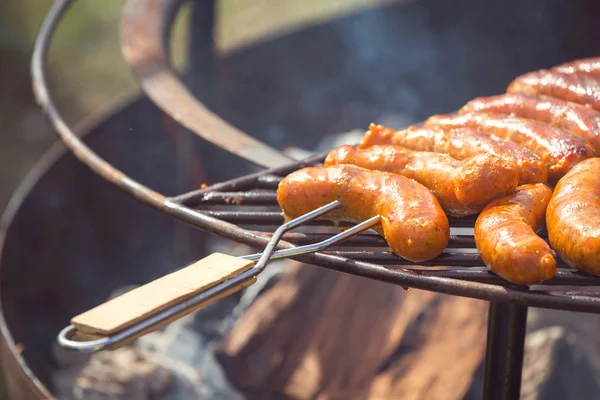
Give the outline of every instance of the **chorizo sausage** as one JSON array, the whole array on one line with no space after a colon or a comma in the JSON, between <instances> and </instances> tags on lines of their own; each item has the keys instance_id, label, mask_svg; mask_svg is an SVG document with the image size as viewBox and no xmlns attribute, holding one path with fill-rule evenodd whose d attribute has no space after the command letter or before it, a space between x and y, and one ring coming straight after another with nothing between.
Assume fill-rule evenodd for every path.
<instances>
[{"instance_id":1,"label":"chorizo sausage","mask_svg":"<svg viewBox=\"0 0 600 400\"><path fill-rule=\"evenodd\" d=\"M351 165L342 165L327 167L308 167L292 173L282 180L277 190L277 200L287 218L295 218L338 199L343 206L341 211L328 214L324 217L336 220L347 220L355 222L361 222L377 215L381 215L381 225L375 228L386 240L394 253L410 261L417 262L429 260L440 255L448 243L450 230L447 217L431 192L421 184L399 175L376 171L370 171Z\"/></svg>"},{"instance_id":2,"label":"chorizo sausage","mask_svg":"<svg viewBox=\"0 0 600 400\"><path fill-rule=\"evenodd\" d=\"M477 98L466 104L458 113L479 112L489 112L503 114L510 114L520 117L536 120L567 130L580 136L587 140L594 149L596 154L600 154L600 113L583 105L543 95L517 94L505 94L496 96Z\"/></svg>"},{"instance_id":3,"label":"chorizo sausage","mask_svg":"<svg viewBox=\"0 0 600 400\"><path fill-rule=\"evenodd\" d=\"M565 63L551 69L558 72L570 74L577 73L581 73L588 74L595 77L600 77L600 58L596 57L591 58L587 58L573 61Z\"/></svg>"},{"instance_id":4,"label":"chorizo sausage","mask_svg":"<svg viewBox=\"0 0 600 400\"><path fill-rule=\"evenodd\" d=\"M600 110L600 80L596 79L591 75L584 73L565 73L554 70L542 70L529 73L516 78L507 88L507 93L519 93L545 95L581 104L587 105L596 110Z\"/></svg>"},{"instance_id":5,"label":"chorizo sausage","mask_svg":"<svg viewBox=\"0 0 600 400\"><path fill-rule=\"evenodd\" d=\"M474 127L488 132L503 139L513 141L530 150L540 158L547 168L549 181L554 184L577 163L583 160L594 156L594 150L586 140L570 132L541 122L509 115L480 112L476 113L467 113L456 115L440 115L431 117L425 122L425 126L438 126L444 128L457 128L463 126Z\"/></svg>"},{"instance_id":6,"label":"chorizo sausage","mask_svg":"<svg viewBox=\"0 0 600 400\"><path fill-rule=\"evenodd\" d=\"M583 161L577 165L559 181L555 188L546 213L546 224L548 232L549 241L552 247L570 267L600 276L600 158L593 158Z\"/></svg>"},{"instance_id":7,"label":"chorizo sausage","mask_svg":"<svg viewBox=\"0 0 600 400\"><path fill-rule=\"evenodd\" d=\"M456 160L445 154L429 152L419 152L392 145L378 145L363 149L357 149L353 146L345 145L332 150L328 155L325 161L325 166L344 164L350 164L373 170L385 171L402 175L415 180L431 190L441 204L443 209L450 215L460 217L477 213L493 198L508 193L516 188L518 181L518 173L514 164L508 164L501 158L495 155L487 154L480 154L462 161Z\"/></svg>"},{"instance_id":8,"label":"chorizo sausage","mask_svg":"<svg viewBox=\"0 0 600 400\"><path fill-rule=\"evenodd\" d=\"M485 207L478 217L475 224L474 235L476 245L486 266L503 278L516 284L525 285L537 284L552 277L556 274L556 263L549 244L535 233L543 226L546 208L553 192L543 184L529 184L520 186L514 192L493 201Z\"/></svg>"},{"instance_id":9,"label":"chorizo sausage","mask_svg":"<svg viewBox=\"0 0 600 400\"><path fill-rule=\"evenodd\" d=\"M534 183L547 183L547 170L540 158L527 149L514 142L508 141L476 129L464 127L453 129L443 130L438 128L420 127L413 126L403 130L397 131L379 125L371 124L358 147L365 148L374 145L395 145L418 151L430 151L447 154L453 158L461 160L483 153L494 154L505 159L509 163L514 163L518 166L519 184Z\"/></svg>"}]
</instances>

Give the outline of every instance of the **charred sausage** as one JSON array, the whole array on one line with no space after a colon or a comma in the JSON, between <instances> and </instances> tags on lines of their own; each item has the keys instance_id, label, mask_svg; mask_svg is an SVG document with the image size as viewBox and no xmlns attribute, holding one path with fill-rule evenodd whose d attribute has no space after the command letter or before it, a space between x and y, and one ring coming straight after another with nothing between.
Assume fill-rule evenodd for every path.
<instances>
[{"instance_id":1,"label":"charred sausage","mask_svg":"<svg viewBox=\"0 0 600 400\"><path fill-rule=\"evenodd\" d=\"M509 115L479 112L477 113L466 113L458 115L440 115L431 117L426 121L425 126L438 126L444 128L458 128L463 126L474 127L488 132L503 139L513 141L530 150L539 157L548 169L548 178L550 183L554 184L577 163L583 160L594 156L594 150L586 140L570 132L541 122Z\"/></svg>"},{"instance_id":2,"label":"charred sausage","mask_svg":"<svg viewBox=\"0 0 600 400\"><path fill-rule=\"evenodd\" d=\"M556 272L556 262L552 254L550 246L540 237L536 233L543 225L547 205L552 195L552 191L543 184L531 184L520 186L512 193L495 200L485 207L476 220L474 234L476 245L486 266L503 278L516 284L525 285L537 284L554 276Z\"/></svg>"},{"instance_id":3,"label":"charred sausage","mask_svg":"<svg viewBox=\"0 0 600 400\"><path fill-rule=\"evenodd\" d=\"M550 244L565 262L571 267L600 276L600 158L593 158L583 161L577 165L559 181L555 188L546 213L546 222Z\"/></svg>"},{"instance_id":4,"label":"charred sausage","mask_svg":"<svg viewBox=\"0 0 600 400\"><path fill-rule=\"evenodd\" d=\"M600 154L600 113L583 105L543 95L517 94L505 94L496 96L477 98L466 104L458 113L479 112L488 112L504 114L510 114L520 117L536 120L567 130L580 136L587 140L594 149L596 154Z\"/></svg>"},{"instance_id":5,"label":"charred sausage","mask_svg":"<svg viewBox=\"0 0 600 400\"><path fill-rule=\"evenodd\" d=\"M539 70L523 75L515 79L509 86L507 90L508 93L517 93L546 95L560 99L590 106L592 108L600 111L600 81L589 74L585 73L565 73L554 70Z\"/></svg>"},{"instance_id":6,"label":"charred sausage","mask_svg":"<svg viewBox=\"0 0 600 400\"><path fill-rule=\"evenodd\" d=\"M496 197L514 190L518 182L518 173L514 164L508 164L500 157L490 154L480 154L462 161L456 160L445 154L429 152L418 152L397 146L387 145L378 145L363 149L359 149L346 145L333 150L328 155L325 161L325 166L345 164L350 164L369 169L390 172L402 175L415 180L431 190L441 204L443 209L450 215L460 217L477 213L491 200Z\"/></svg>"},{"instance_id":7,"label":"charred sausage","mask_svg":"<svg viewBox=\"0 0 600 400\"><path fill-rule=\"evenodd\" d=\"M540 158L527 149L514 142L508 141L476 129L463 127L455 129L442 130L438 128L420 127L411 127L398 131L393 130L380 125L371 124L367 132L358 147L365 148L375 145L396 145L418 151L429 151L447 154L453 158L463 160L481 153L494 154L504 159L509 163L514 163L518 166L519 184L532 183L547 183L547 170Z\"/></svg>"},{"instance_id":8,"label":"charred sausage","mask_svg":"<svg viewBox=\"0 0 600 400\"><path fill-rule=\"evenodd\" d=\"M295 218L338 199L343 205L342 210L326 217L335 220L347 220L355 222L361 222L377 215L381 215L381 224L376 229L386 240L394 253L408 260L415 262L425 261L439 256L448 244L450 230L447 217L431 192L421 184L399 175L376 171L370 171L351 165L327 167L309 167L294 172L281 181L277 193L277 200L287 218Z\"/></svg>"}]
</instances>

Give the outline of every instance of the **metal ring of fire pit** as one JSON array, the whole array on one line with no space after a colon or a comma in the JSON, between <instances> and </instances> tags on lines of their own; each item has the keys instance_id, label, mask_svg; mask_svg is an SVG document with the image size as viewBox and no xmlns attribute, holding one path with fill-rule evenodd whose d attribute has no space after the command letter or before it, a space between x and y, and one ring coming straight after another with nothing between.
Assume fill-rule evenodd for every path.
<instances>
[{"instance_id":1,"label":"metal ring of fire pit","mask_svg":"<svg viewBox=\"0 0 600 400\"><path fill-rule=\"evenodd\" d=\"M138 78L145 93L167 114L194 133L228 151L260 166L271 168L285 165L293 161L280 152L245 133L220 118L195 98L171 70L168 56L165 51L173 18L181 4L181 0L162 0L158 1L138 0L130 0L125 2L121 27L121 36L122 52L126 60Z\"/></svg>"},{"instance_id":2,"label":"metal ring of fire pit","mask_svg":"<svg viewBox=\"0 0 600 400\"><path fill-rule=\"evenodd\" d=\"M229 204L226 197L221 196L221 203L214 203L215 196L219 197L219 192L243 191L305 166L322 162L323 155L215 185L206 189L175 197L167 197L137 182L108 163L83 143L63 120L50 95L45 77L45 60L55 27L74 0L59 0L53 4L41 28L35 44L32 62L32 73L35 96L60 138L76 157L104 179L141 201L184 222L226 238L260 249L267 245L270 236L241 227L226 220L240 224L244 223L244 212L221 213L194 209L200 204ZM463 270L449 271L438 271L424 267L418 271L405 268L393 268L371 262L371 258L359 255L353 259L351 252L331 252L294 256L296 260L338 271L407 287L429 290L447 294L475 298L497 303L515 303L538 307L600 313L600 298L598 293L582 291L578 289L562 292L549 290L554 285L571 286L593 286L600 285L599 279L569 270L562 270L540 290L510 286L488 271ZM143 87L151 93L151 97L161 99L162 93L154 86L166 79L171 88L182 87L172 73L168 72L162 30L170 26L165 16L171 14L161 10L152 19L136 18L123 25L132 24L125 36L133 35L125 46L138 46L135 52L127 50L130 60L136 60L135 70L142 73ZM222 120L215 124L215 117L192 97L188 100L198 103L189 110L206 110L194 115L194 119L203 130L202 136L210 140L238 131ZM125 18L131 18L137 6L149 11L151 3L156 7L175 7L177 2L170 0L151 1L145 0L129 0ZM392 255L387 265L407 265L405 261ZM289 240L279 243L278 249L293 248ZM473 224L472 220L453 221L464 226ZM441 259L427 265L443 265L449 262ZM190 120L179 118L180 122L195 126ZM225 147L239 155L235 147ZM152 29L145 24L157 24Z\"/></svg>"}]
</instances>

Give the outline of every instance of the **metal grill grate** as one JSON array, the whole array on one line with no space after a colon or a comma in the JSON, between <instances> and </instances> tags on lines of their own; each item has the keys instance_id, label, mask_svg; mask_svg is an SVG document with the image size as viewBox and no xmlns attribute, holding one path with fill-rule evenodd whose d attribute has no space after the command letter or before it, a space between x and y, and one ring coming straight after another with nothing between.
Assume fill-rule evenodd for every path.
<instances>
[{"instance_id":1,"label":"metal grill grate","mask_svg":"<svg viewBox=\"0 0 600 400\"><path fill-rule=\"evenodd\" d=\"M398 285L481 299L496 303L510 302L540 307L600 313L600 289L597 293L592 287L600 285L600 279L577 272L559 263L559 273L541 286L521 287L511 285L484 267L475 248L472 233L459 232L456 228L473 228L474 218L450 219L453 236L448 249L439 257L426 263L416 265L390 253L383 239L371 234L362 234L341 245L320 253L293 256L296 260L334 270ZM102 159L81 142L61 117L48 90L45 74L45 61L51 36L61 16L74 0L61 0L53 6L39 33L32 60L32 72L36 97L63 142L81 161L106 180L137 199L171 216L201 229L261 250L267 245L270 234L283 220L276 203L275 188L282 177L299 168L320 163L324 158L323 154L304 160L214 185L208 188L174 197L167 197L140 184ZM211 113L183 89L165 63L164 34L168 26L165 18L170 12L154 13L151 7L136 7L137 3L148 5L145 0L128 1L123 24L123 37L126 57L140 78L145 90L161 100L174 99L172 105L177 109L183 104L192 111L183 113L177 120L197 133L236 154L256 160L271 150L262 146L255 155L248 152L256 143L238 132L224 129L222 124L232 127ZM332 223L318 221L302 232L287 234L277 249L291 248L296 244L310 243L326 235ZM174 11L177 2L162 0L167 10ZM171 92L163 93L165 85L169 86ZM585 291L575 288L585 286ZM280 166L285 160L278 159Z\"/></svg>"},{"instance_id":2,"label":"metal grill grate","mask_svg":"<svg viewBox=\"0 0 600 400\"><path fill-rule=\"evenodd\" d=\"M427 262L415 263L406 260L390 252L387 243L380 235L372 233L362 233L343 242L322 253L328 255L407 270L415 271L424 276L435 276L508 286L509 283L488 270L484 265L476 248L472 230L476 216L461 218L449 218L452 230L447 249L438 257ZM284 222L276 200L276 187L285 174L296 168L285 168L261 173L221 183L205 189L188 193L172 199L183 206L190 207L200 211L204 214L242 227L257 235L269 237L274 229ZM284 236L284 240L295 245L304 245L324 240L337 230L331 222L324 220L315 220L305 224L311 227L300 233L289 233ZM579 285L592 286L600 285L600 279L573 270L557 257L558 274L552 279L536 287L563 286ZM297 164L297 168L319 164L325 156L320 155ZM353 224L341 222L340 226L350 226Z\"/></svg>"}]
</instances>

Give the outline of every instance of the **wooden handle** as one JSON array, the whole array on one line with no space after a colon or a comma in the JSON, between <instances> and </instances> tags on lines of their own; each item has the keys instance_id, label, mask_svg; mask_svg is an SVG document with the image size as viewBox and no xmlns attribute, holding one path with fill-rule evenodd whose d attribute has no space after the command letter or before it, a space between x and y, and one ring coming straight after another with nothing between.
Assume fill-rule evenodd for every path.
<instances>
[{"instance_id":1,"label":"wooden handle","mask_svg":"<svg viewBox=\"0 0 600 400\"><path fill-rule=\"evenodd\" d=\"M219 253L215 253L189 266L125 293L75 317L71 320L71 324L77 329L79 338L88 340L112 335L181 302L186 300L214 286L251 268L255 262ZM230 294L234 293L255 282L256 278L252 277L219 295L182 312L145 331L141 332L137 337L148 333Z\"/></svg>"}]
</instances>

